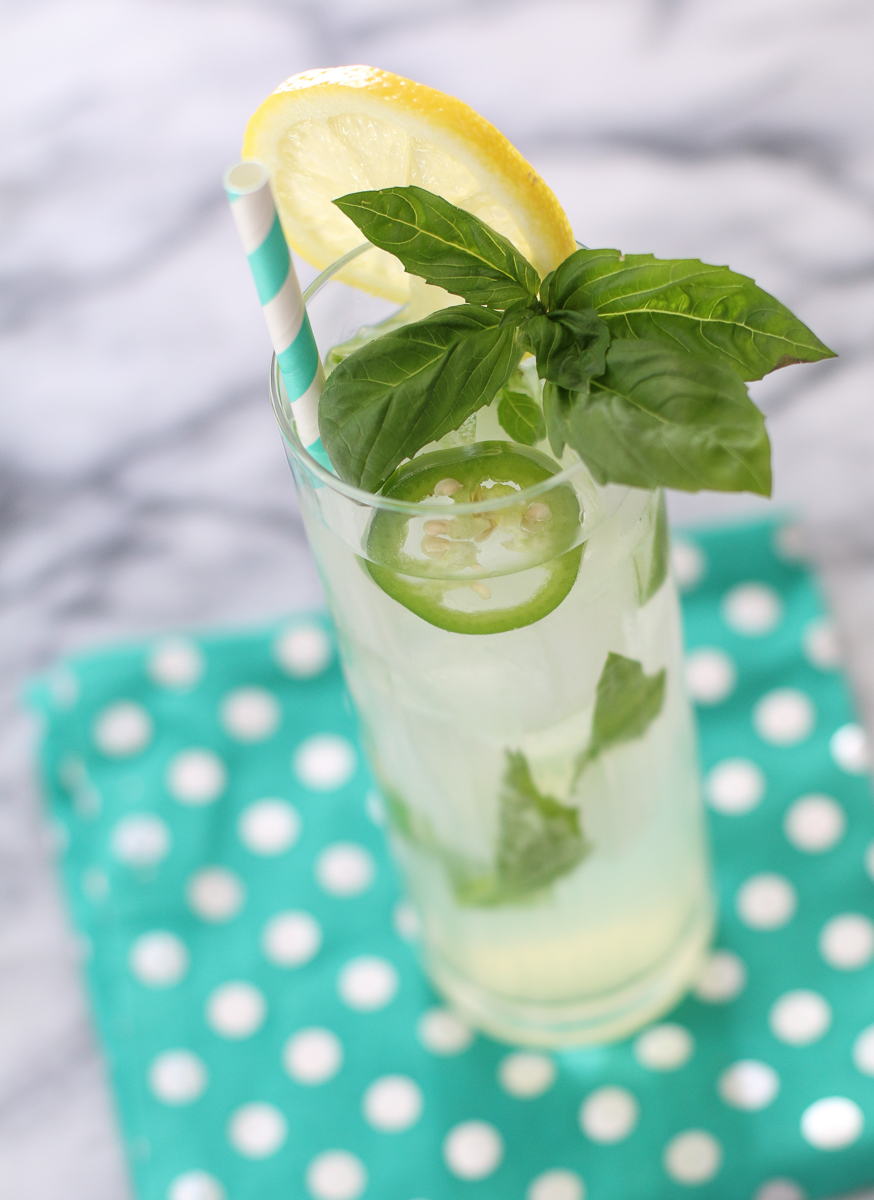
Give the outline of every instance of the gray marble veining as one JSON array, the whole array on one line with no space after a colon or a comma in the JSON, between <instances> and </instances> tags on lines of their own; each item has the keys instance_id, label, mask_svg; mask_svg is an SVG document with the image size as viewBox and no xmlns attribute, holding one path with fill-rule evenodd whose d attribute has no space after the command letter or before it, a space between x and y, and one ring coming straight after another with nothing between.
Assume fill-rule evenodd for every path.
<instances>
[{"instance_id":1,"label":"gray marble veining","mask_svg":"<svg viewBox=\"0 0 874 1200\"><path fill-rule=\"evenodd\" d=\"M4 0L0 5L0 131L0 396L0 643L2 691L0 754L0 1199L120 1200L129 1194L108 1093L77 975L75 951L51 871L30 770L33 730L16 703L22 680L63 652L99 641L203 624L239 622L318 602L320 595L265 393L267 338L218 184L222 168L236 156L245 118L280 79L304 68L348 62L373 62L461 96L506 131L556 191L585 243L730 263L785 299L840 355L838 362L781 372L756 386L774 442L777 502L798 510L838 619L851 673L868 723L874 722L874 131L870 62L874 12L868 0L638 0L228 0L215 6L194 0ZM673 497L672 514L685 521L763 510L750 498Z\"/></svg>"}]
</instances>

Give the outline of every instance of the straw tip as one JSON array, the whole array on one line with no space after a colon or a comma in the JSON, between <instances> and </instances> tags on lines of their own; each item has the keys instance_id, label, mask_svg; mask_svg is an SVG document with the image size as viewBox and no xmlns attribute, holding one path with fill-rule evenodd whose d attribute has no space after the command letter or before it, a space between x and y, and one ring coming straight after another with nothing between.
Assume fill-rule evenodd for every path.
<instances>
[{"instance_id":1,"label":"straw tip","mask_svg":"<svg viewBox=\"0 0 874 1200\"><path fill-rule=\"evenodd\" d=\"M228 168L224 174L223 181L226 192L233 197L251 194L261 189L269 182L270 174L266 165L258 160L241 160Z\"/></svg>"}]
</instances>

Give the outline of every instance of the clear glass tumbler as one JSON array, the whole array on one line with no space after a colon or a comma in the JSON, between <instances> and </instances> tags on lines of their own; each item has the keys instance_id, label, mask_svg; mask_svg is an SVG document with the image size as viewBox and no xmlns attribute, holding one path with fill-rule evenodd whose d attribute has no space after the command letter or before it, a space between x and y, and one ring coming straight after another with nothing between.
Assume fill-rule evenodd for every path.
<instances>
[{"instance_id":1,"label":"clear glass tumbler","mask_svg":"<svg viewBox=\"0 0 874 1200\"><path fill-rule=\"evenodd\" d=\"M500 1039L519 1044L555 1046L617 1040L669 1009L694 982L711 938L713 912L694 726L681 674L682 637L677 592L667 567L667 529L661 493L596 484L572 451L528 487L449 493L417 503L359 491L320 467L298 441L274 359L269 385L307 531L336 627L345 677L361 723L366 756L384 799L392 848L421 921L423 966L439 992L471 1023ZM335 280L336 263L305 294L322 355L386 313L386 307ZM516 451L488 409L443 449L450 492L470 453L464 443ZM453 551L427 554L428 547L448 539ZM543 519L554 521L549 538L536 534ZM549 459L547 445L524 454Z\"/></svg>"}]
</instances>

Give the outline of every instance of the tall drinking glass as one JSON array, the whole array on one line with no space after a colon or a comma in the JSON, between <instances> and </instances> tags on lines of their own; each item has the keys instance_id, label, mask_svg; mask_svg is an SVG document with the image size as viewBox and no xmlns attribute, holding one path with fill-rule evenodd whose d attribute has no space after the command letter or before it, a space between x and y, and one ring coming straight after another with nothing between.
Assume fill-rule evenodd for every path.
<instances>
[{"instance_id":1,"label":"tall drinking glass","mask_svg":"<svg viewBox=\"0 0 874 1200\"><path fill-rule=\"evenodd\" d=\"M269 385L307 531L336 627L346 681L360 718L366 754L384 800L391 845L421 923L424 968L438 990L472 1023L499 1038L521 1044L557 1046L619 1039L670 1008L695 980L711 937L713 914L694 728L681 673L682 635L675 587L668 570L664 501L660 493L596 483L572 450L557 462L545 442L523 447L510 442L490 409L425 453L402 471L427 495L412 501L401 486L376 496L347 485L315 462L297 439L274 359ZM330 370L332 347L355 338L359 328L385 316L385 307L336 281L337 263L310 287L306 299L320 349Z\"/></svg>"}]
</instances>

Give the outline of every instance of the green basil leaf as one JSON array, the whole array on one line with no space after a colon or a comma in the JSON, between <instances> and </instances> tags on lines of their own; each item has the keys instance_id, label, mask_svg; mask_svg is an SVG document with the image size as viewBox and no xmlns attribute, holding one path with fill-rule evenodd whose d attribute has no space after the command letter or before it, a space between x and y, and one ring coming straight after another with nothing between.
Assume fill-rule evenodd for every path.
<instances>
[{"instance_id":1,"label":"green basil leaf","mask_svg":"<svg viewBox=\"0 0 874 1200\"><path fill-rule=\"evenodd\" d=\"M322 442L341 479L375 493L401 461L414 455L423 446L458 428L476 409L488 405L515 369L521 355L513 325L501 325L500 316L488 308L463 305L444 309L364 345L340 363L328 377L319 405L319 425Z\"/></svg>"},{"instance_id":2,"label":"green basil leaf","mask_svg":"<svg viewBox=\"0 0 874 1200\"><path fill-rule=\"evenodd\" d=\"M544 419L550 446L556 459L560 459L567 441L567 418L569 414L573 393L547 381L544 385L542 398Z\"/></svg>"},{"instance_id":3,"label":"green basil leaf","mask_svg":"<svg viewBox=\"0 0 874 1200\"><path fill-rule=\"evenodd\" d=\"M587 391L592 377L603 373L605 366L605 354L610 341L610 329L592 308L583 311L564 310L552 311L544 315L532 315L520 326L520 341L536 356L538 376L562 387Z\"/></svg>"},{"instance_id":4,"label":"green basil leaf","mask_svg":"<svg viewBox=\"0 0 874 1200\"><path fill-rule=\"evenodd\" d=\"M353 221L372 244L396 256L407 271L472 303L502 309L521 303L527 305L536 299L540 281L536 271L510 241L472 214L420 187L408 186L353 193L333 201Z\"/></svg>"},{"instance_id":5,"label":"green basil leaf","mask_svg":"<svg viewBox=\"0 0 874 1200\"><path fill-rule=\"evenodd\" d=\"M614 338L654 338L727 365L746 380L757 380L776 368L794 363L815 361L835 356L789 309L756 285L754 281L723 266L712 266L696 260L660 260L651 255L622 255L617 249L577 250L544 280L540 296L547 308L595 309L607 323Z\"/></svg>"},{"instance_id":6,"label":"green basil leaf","mask_svg":"<svg viewBox=\"0 0 874 1200\"><path fill-rule=\"evenodd\" d=\"M544 888L576 867L592 848L580 828L578 811L540 793L533 780L527 760L521 752L507 751L507 764L500 793L499 828L496 868L497 892L503 899L522 898Z\"/></svg>"},{"instance_id":7,"label":"green basil leaf","mask_svg":"<svg viewBox=\"0 0 874 1200\"><path fill-rule=\"evenodd\" d=\"M656 504L656 510L652 536L648 546L645 561L639 574L639 592L640 604L643 605L658 592L667 577L669 562L669 533L666 504L664 494L660 491Z\"/></svg>"},{"instance_id":8,"label":"green basil leaf","mask_svg":"<svg viewBox=\"0 0 874 1200\"><path fill-rule=\"evenodd\" d=\"M606 374L592 382L590 393L568 392L560 394L560 430L565 440L581 455L598 483L615 482L646 488L665 486L686 490L748 491L769 496L771 486L770 447L762 415L749 398L743 381L732 370L653 341L618 339L609 345ZM546 410L549 429L552 408Z\"/></svg>"},{"instance_id":9,"label":"green basil leaf","mask_svg":"<svg viewBox=\"0 0 874 1200\"><path fill-rule=\"evenodd\" d=\"M512 440L523 445L533 446L545 436L545 424L542 411L534 399L526 393L505 389L502 394L497 407L497 414L500 425Z\"/></svg>"},{"instance_id":10,"label":"green basil leaf","mask_svg":"<svg viewBox=\"0 0 874 1200\"><path fill-rule=\"evenodd\" d=\"M499 796L498 837L495 866L492 870L440 845L428 820L415 814L400 797L385 790L388 820L393 831L421 851L434 855L442 864L447 873L457 900L464 905L481 907L523 902L575 868L590 853L591 845L581 830L577 810L541 793L535 785L525 755L509 750L506 754L507 763Z\"/></svg>"},{"instance_id":11,"label":"green basil leaf","mask_svg":"<svg viewBox=\"0 0 874 1200\"><path fill-rule=\"evenodd\" d=\"M651 676L646 675L638 661L609 652L598 683L590 742L577 761L575 779L597 757L616 745L641 737L661 712L664 700L666 673L665 668Z\"/></svg>"}]
</instances>

